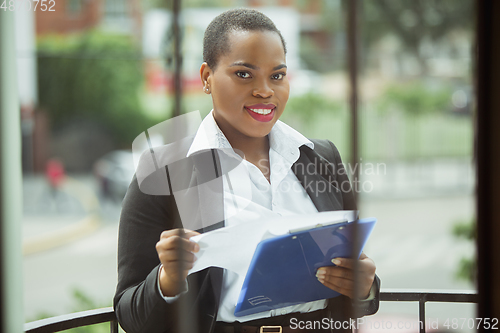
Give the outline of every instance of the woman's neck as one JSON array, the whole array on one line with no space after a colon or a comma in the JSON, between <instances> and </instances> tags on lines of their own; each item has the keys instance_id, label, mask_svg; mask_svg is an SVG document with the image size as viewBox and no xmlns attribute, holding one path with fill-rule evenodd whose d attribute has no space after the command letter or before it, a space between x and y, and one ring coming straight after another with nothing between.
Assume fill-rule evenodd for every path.
<instances>
[{"instance_id":1,"label":"woman's neck","mask_svg":"<svg viewBox=\"0 0 500 333\"><path fill-rule=\"evenodd\" d=\"M233 148L238 154L243 153L243 158L259 168L269 183L270 181L270 173L269 150L270 146L269 139L269 135L262 137L249 137L238 131L232 130L231 127L223 129L219 126L220 128Z\"/></svg>"},{"instance_id":2,"label":"woman's neck","mask_svg":"<svg viewBox=\"0 0 500 333\"><path fill-rule=\"evenodd\" d=\"M214 118L219 128L223 133L231 145L234 150L243 152L246 160L254 159L258 156L260 158L268 158L269 150L270 145L268 135L261 137L251 137L246 135L235 129L224 121L223 119L217 119L214 114Z\"/></svg>"},{"instance_id":3,"label":"woman's neck","mask_svg":"<svg viewBox=\"0 0 500 333\"><path fill-rule=\"evenodd\" d=\"M225 133L226 137L230 143L233 149L241 151L244 155L246 159L250 161L255 159L268 158L269 150L269 141L268 136L257 138L248 137L243 135L228 135Z\"/></svg>"},{"instance_id":4,"label":"woman's neck","mask_svg":"<svg viewBox=\"0 0 500 333\"><path fill-rule=\"evenodd\" d=\"M245 140L239 139L232 139L228 137L227 138L234 150L243 152L244 159L253 164L260 170L268 182L270 182L270 174L269 149L269 140L267 136L260 138L248 138L248 136Z\"/></svg>"}]
</instances>

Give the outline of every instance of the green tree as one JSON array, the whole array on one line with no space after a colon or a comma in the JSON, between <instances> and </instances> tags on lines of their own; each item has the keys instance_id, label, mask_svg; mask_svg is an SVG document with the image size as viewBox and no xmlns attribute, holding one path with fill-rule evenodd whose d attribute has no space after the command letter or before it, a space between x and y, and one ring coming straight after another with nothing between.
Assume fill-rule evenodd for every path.
<instances>
[{"instance_id":1,"label":"green tree","mask_svg":"<svg viewBox=\"0 0 500 333\"><path fill-rule=\"evenodd\" d=\"M54 130L60 129L72 121L79 120L95 122L106 129L114 140L115 145L119 147L129 147L133 139L146 128L154 124L154 120L147 118L141 111L138 94L143 81L143 66L139 52L129 37L105 34L93 31L82 35L66 36L51 36L40 38L38 45L38 80L40 107L48 112Z\"/></svg>"},{"instance_id":2,"label":"green tree","mask_svg":"<svg viewBox=\"0 0 500 333\"><path fill-rule=\"evenodd\" d=\"M382 37L390 33L397 37L405 51L414 56L420 65L423 75L427 70L427 65L425 57L422 53L422 43L427 40L433 43L440 43L445 41L450 34L458 30L473 32L473 0L369 0L368 0L363 2L363 26L362 30L364 45L368 48Z\"/></svg>"}]
</instances>

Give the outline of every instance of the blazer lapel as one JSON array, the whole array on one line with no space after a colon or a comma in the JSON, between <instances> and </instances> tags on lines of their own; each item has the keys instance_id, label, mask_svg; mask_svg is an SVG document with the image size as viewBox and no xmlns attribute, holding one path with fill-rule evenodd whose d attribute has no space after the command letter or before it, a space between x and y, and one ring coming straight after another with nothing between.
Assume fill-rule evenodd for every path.
<instances>
[{"instance_id":1,"label":"blazer lapel","mask_svg":"<svg viewBox=\"0 0 500 333\"><path fill-rule=\"evenodd\" d=\"M328 161L323 158L313 150L306 146L301 146L299 159L292 165L292 170L310 197L319 212L326 211L343 210L343 205L342 192L332 184L335 180L334 176L330 171L328 165Z\"/></svg>"},{"instance_id":2,"label":"blazer lapel","mask_svg":"<svg viewBox=\"0 0 500 333\"><path fill-rule=\"evenodd\" d=\"M173 190L184 227L195 230L202 233L222 227L224 225L223 202L223 190L222 179L220 176L220 166L218 167L212 151L208 150L193 155L183 160L183 163L176 166L178 170L174 175L182 175L171 179Z\"/></svg>"}]
</instances>

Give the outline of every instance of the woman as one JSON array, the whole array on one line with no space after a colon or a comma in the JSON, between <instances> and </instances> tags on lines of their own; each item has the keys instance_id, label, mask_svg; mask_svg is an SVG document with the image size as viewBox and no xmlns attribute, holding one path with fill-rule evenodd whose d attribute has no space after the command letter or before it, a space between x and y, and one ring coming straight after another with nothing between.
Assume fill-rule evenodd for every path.
<instances>
[{"instance_id":1,"label":"woman","mask_svg":"<svg viewBox=\"0 0 500 333\"><path fill-rule=\"evenodd\" d=\"M210 195L200 192L190 198L200 199L191 206L189 220L184 216L182 221L200 220L201 232L235 223L251 222L249 211L263 217L309 213L328 210L355 209L352 192L337 150L332 143L322 140L309 140L278 120L284 110L289 94L286 63L286 47L283 38L271 20L257 10L237 9L222 13L209 24L204 37L204 62L199 70L205 93L212 95L213 110L202 122L204 136L198 131L191 144L180 169L194 171L180 176L174 175L174 165L168 165L161 175L178 184L184 176L190 189L206 183ZM317 275L319 282L343 295L329 300L322 300L243 317L235 317L233 313L238 291L235 282L237 278L232 272L212 267L187 276L199 247L188 239L199 233L182 229L179 197L144 194L134 178L125 199L120 224L118 269L119 279L114 304L116 313L122 327L128 332L259 332L261 326L283 326L282 331L301 332L290 324L291 317L296 322L317 320L348 321L353 295L353 259L338 258L335 266L318 268ZM364 253L357 262L360 270L360 315L377 312L379 282L375 274L375 264ZM238 205L227 198L247 179L250 187L252 201L244 214L228 214ZM228 177L208 175L210 167L224 171L238 156L248 172L248 178L229 181ZM296 191L284 191L280 184L296 185ZM176 326L180 311L185 319L183 328ZM321 184L325 190L317 191ZM344 326L345 332L352 328Z\"/></svg>"}]
</instances>

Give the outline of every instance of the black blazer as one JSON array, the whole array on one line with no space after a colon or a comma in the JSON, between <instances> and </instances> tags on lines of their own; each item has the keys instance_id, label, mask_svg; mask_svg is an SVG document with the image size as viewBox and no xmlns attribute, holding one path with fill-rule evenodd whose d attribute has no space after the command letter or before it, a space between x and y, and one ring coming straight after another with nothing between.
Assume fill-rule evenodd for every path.
<instances>
[{"instance_id":1,"label":"black blazer","mask_svg":"<svg viewBox=\"0 0 500 333\"><path fill-rule=\"evenodd\" d=\"M118 282L114 302L114 308L121 326L127 333L181 332L177 326L180 317L185 318L183 332L212 333L216 321L222 284L223 268L211 267L188 276L189 291L170 304L164 301L158 290L157 283L158 272L160 264L155 247L163 230L183 227L177 208L176 200L173 195L149 195L140 190L157 187L159 183L169 188L169 194L180 188L197 191L197 185L204 183L209 184L201 194L189 195L191 206L189 221L198 221L199 232L205 232L223 226L222 181L211 181L215 179L221 180L217 152L210 150L181 160L159 169L139 184L135 176L125 197L120 220L118 250ZM313 140L314 150L306 146L300 147L300 158L292 165L292 170L311 198L318 211L351 210L356 208L352 190L338 151L334 144L325 140ZM328 309L333 320L348 320L351 307L351 299L342 295L329 300ZM375 313L378 309L380 282L377 276L371 289L376 294L376 298L360 302L360 315ZM212 221L221 221L215 225Z\"/></svg>"}]
</instances>

